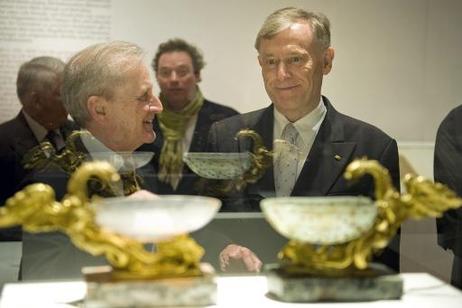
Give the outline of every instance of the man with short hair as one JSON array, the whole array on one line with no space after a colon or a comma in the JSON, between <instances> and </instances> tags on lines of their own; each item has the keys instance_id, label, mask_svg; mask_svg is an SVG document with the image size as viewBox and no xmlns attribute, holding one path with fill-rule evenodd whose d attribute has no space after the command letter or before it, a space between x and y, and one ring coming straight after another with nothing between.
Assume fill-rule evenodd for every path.
<instances>
[{"instance_id":1,"label":"man with short hair","mask_svg":"<svg viewBox=\"0 0 462 308\"><path fill-rule=\"evenodd\" d=\"M117 41L93 45L82 50L72 57L65 67L62 90L63 102L72 117L87 133L76 140L76 148L87 156L87 160L108 160L122 176L121 187L110 187L109 191L104 190L105 196L128 195L143 198L153 198L154 174L152 170L140 170L135 151L141 144L153 142L156 136L152 127L155 115L163 110L159 100L153 93L153 86L143 56L143 50L133 43ZM104 260L94 258L76 249L65 235L57 233L48 233L44 234L24 234L23 246L22 279L50 279L79 277L82 265L104 264ZM51 168L41 173L37 173L32 181L49 183L55 190L58 201L64 195L69 174ZM135 189L125 189L134 185ZM127 174L126 181L123 172ZM96 195L101 192L96 189ZM135 170L139 176L135 177Z\"/></svg>"},{"instance_id":2,"label":"man with short hair","mask_svg":"<svg viewBox=\"0 0 462 308\"><path fill-rule=\"evenodd\" d=\"M73 128L73 123L67 119L68 114L61 101L61 91L62 77L65 64L58 58L44 56L34 58L20 66L17 78L17 94L22 107L18 115L14 118L0 125L0 207L19 189L20 184L28 172L24 169L22 161L25 154L31 149L43 141L50 141L58 151L63 147L66 138ZM8 232L4 230L0 232L0 241L5 240L20 239L20 232Z\"/></svg>"},{"instance_id":3,"label":"man with short hair","mask_svg":"<svg viewBox=\"0 0 462 308\"><path fill-rule=\"evenodd\" d=\"M157 97L153 95L151 82L147 68L143 61L143 52L141 48L132 43L117 41L90 46L78 53L69 60L64 73L63 90L63 102L73 118L80 126L86 129L105 146L113 152L132 152L141 145L145 143L152 143L156 136L152 128L152 123L156 113L162 112L162 105Z\"/></svg>"},{"instance_id":4,"label":"man with short hair","mask_svg":"<svg viewBox=\"0 0 462 308\"><path fill-rule=\"evenodd\" d=\"M352 118L338 112L326 97L321 95L323 77L331 71L334 57L334 50L330 44L330 22L324 15L290 7L277 10L266 19L257 36L255 45L266 91L271 100L272 104L266 108L237 116L215 123L211 129L209 139L209 149L215 152L237 152L250 150L250 144L235 141L234 136L241 129L248 128L256 131L261 136L266 147L275 151L273 165L257 183L248 186L243 196L232 196L224 206L226 211L260 211L259 202L262 198L276 196L300 196L373 195L373 182L369 179L365 179L355 184L347 182L342 175L347 165L354 159L364 157L378 161L389 170L394 185L399 190L399 173L398 154L396 141L374 126ZM395 270L399 270L399 236L382 255L381 260ZM234 255L235 251L228 251L228 255ZM285 141L281 142L272 143L277 139ZM276 144L286 144L278 148Z\"/></svg>"},{"instance_id":5,"label":"man with short hair","mask_svg":"<svg viewBox=\"0 0 462 308\"><path fill-rule=\"evenodd\" d=\"M140 150L155 152L153 160L158 171L159 181L159 193L168 194L193 194L197 193L195 185L197 178L191 170L183 164L182 157L184 152L203 152L205 148L209 129L213 122L238 114L234 109L210 101L204 98L198 84L201 80L201 71L205 65L202 54L196 47L181 39L170 39L160 45L152 62L152 66L161 91L160 98L165 108L162 114L158 115L158 121L154 122L154 129L158 137L154 143L142 146Z\"/></svg>"}]
</instances>

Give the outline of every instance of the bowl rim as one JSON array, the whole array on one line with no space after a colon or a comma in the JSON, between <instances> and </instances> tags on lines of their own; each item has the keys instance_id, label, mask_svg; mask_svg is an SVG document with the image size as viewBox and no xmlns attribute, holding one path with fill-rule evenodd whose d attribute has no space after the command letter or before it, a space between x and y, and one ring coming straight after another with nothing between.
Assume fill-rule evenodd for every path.
<instances>
[{"instance_id":1,"label":"bowl rim","mask_svg":"<svg viewBox=\"0 0 462 308\"><path fill-rule=\"evenodd\" d=\"M187 152L183 153L183 159L198 159L202 158L203 159L211 157L222 160L231 158L233 159L237 158L241 158L241 157L245 159L249 158L250 160L250 152L246 151L247 152Z\"/></svg>"},{"instance_id":2,"label":"bowl rim","mask_svg":"<svg viewBox=\"0 0 462 308\"><path fill-rule=\"evenodd\" d=\"M143 204L143 202L152 206L152 203L159 202L163 200L179 200L183 199L187 201L193 200L198 201L200 200L216 206L220 208L222 203L220 199L212 197L207 196L191 195L184 195L177 194L173 195L158 195L159 198L151 199L144 199L130 198L126 196L122 196L114 197L103 198L91 204L99 208L101 205L105 206L109 204L114 206L117 205L119 206L123 204L131 204L138 203ZM116 203L112 202L116 201Z\"/></svg>"},{"instance_id":3,"label":"bowl rim","mask_svg":"<svg viewBox=\"0 0 462 308\"><path fill-rule=\"evenodd\" d=\"M260 205L264 206L266 204L278 204L284 202L296 202L305 201L309 200L310 202L305 204L313 205L315 203L328 202L334 201L339 202L343 202L347 201L349 202L354 201L357 203L369 203L374 205L375 201L369 197L365 196L317 196L313 197L309 196L295 196L291 197L274 197L266 198L260 201Z\"/></svg>"}]
</instances>

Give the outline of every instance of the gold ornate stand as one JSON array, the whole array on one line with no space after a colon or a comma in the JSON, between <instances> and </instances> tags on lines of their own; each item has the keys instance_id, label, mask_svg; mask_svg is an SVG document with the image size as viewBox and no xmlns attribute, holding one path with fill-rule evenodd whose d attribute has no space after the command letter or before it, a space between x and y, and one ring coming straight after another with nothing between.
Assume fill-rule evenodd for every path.
<instances>
[{"instance_id":1,"label":"gold ornate stand","mask_svg":"<svg viewBox=\"0 0 462 308\"><path fill-rule=\"evenodd\" d=\"M93 208L95 199L89 200L87 189L89 179L98 178L104 186L119 180L119 176L111 165L105 162L83 163L74 173L68 183L68 192L61 202L56 201L53 189L46 184L33 184L18 192L6 202L5 206L0 209L0 227L22 226L24 230L32 233L58 231L65 233L78 248L95 256L104 255L112 267L108 270L89 273L85 275L89 282L89 291L87 299L89 303L112 302L113 297L121 296L119 291L128 290L132 293L150 291L151 296L134 297L124 306L117 303L117 307L125 307L153 305L164 306L182 304L196 305L211 304L215 301L216 286L210 269L203 271L204 267L200 265L200 260L204 252L202 247L186 234L181 235L166 241L156 243L156 252L149 252L144 249L143 244L131 238L112 232L97 224ZM191 292L196 293L203 296L191 296ZM106 307L115 307L114 304Z\"/></svg>"},{"instance_id":2,"label":"gold ornate stand","mask_svg":"<svg viewBox=\"0 0 462 308\"><path fill-rule=\"evenodd\" d=\"M400 225L407 219L420 219L428 217L440 217L444 211L461 206L462 202L454 193L442 184L434 183L419 176L407 175L404 179L405 193L401 194L394 189L388 170L384 168L376 160L354 160L347 168L344 175L347 180L357 180L368 173L374 179L375 189L375 204L377 208L377 214L372 227L357 238L340 244L322 245L298 241L292 239L279 253L280 264L269 271L269 291L284 301L316 301L323 300L348 301L390 299L399 298L402 294L402 281L398 276L384 266L369 263L373 255L379 253L385 248L396 233Z\"/></svg>"}]
</instances>

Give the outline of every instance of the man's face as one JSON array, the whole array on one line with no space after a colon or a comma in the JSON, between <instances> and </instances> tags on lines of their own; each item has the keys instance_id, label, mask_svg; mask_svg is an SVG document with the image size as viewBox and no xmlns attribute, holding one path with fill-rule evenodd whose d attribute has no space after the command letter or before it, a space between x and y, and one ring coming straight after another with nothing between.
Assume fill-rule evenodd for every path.
<instances>
[{"instance_id":1,"label":"man's face","mask_svg":"<svg viewBox=\"0 0 462 308\"><path fill-rule=\"evenodd\" d=\"M285 115L289 120L293 121L297 120L314 109L318 104L320 97L322 81L323 75L329 73L331 67L333 56L333 49L329 48L328 50L323 52L316 43L310 25L306 23L297 23L278 33L270 39L262 39L260 43L258 60L261 66L265 87L268 94L278 111Z\"/></svg>"},{"instance_id":2,"label":"man's face","mask_svg":"<svg viewBox=\"0 0 462 308\"><path fill-rule=\"evenodd\" d=\"M61 87L62 81L61 76L57 75L54 73L49 73L50 83L37 88L34 92L34 104L31 104L26 111L31 116L44 127L48 130L53 130L58 128L64 124L67 119L68 114L62 103L61 96Z\"/></svg>"},{"instance_id":3,"label":"man's face","mask_svg":"<svg viewBox=\"0 0 462 308\"><path fill-rule=\"evenodd\" d=\"M147 68L144 64L140 63L136 68L128 72L126 78L126 82L120 87L115 90L113 97L105 106L104 113L104 117L106 120L105 130L111 134L109 139L110 148L115 151L133 151L145 143L152 143L156 136L153 130L152 122L156 114L162 110L162 106L158 98L153 95L152 89L152 85Z\"/></svg>"},{"instance_id":4,"label":"man's face","mask_svg":"<svg viewBox=\"0 0 462 308\"><path fill-rule=\"evenodd\" d=\"M194 72L191 56L187 53L182 51L175 51L173 52L163 53L159 58L156 76L161 92L165 97L167 101L163 103L168 104L168 108L172 110L177 111L182 109L193 100L196 94L196 90L197 84L200 80L200 76Z\"/></svg>"}]
</instances>

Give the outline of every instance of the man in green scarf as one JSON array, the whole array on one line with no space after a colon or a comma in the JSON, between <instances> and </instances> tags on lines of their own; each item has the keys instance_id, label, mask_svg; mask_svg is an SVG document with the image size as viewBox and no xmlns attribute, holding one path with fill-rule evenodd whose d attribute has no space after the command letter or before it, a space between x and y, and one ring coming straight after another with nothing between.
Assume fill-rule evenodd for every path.
<instances>
[{"instance_id":1,"label":"man in green scarf","mask_svg":"<svg viewBox=\"0 0 462 308\"><path fill-rule=\"evenodd\" d=\"M162 194L198 194L195 183L199 179L188 167L183 164L182 158L184 152L205 152L206 148L209 129L213 123L238 114L234 109L209 101L204 98L198 84L201 80L201 71L205 64L202 55L196 47L181 39L170 39L160 45L152 62L152 66L160 89L160 99L164 108L163 112L157 115L153 125L156 136L154 143L144 145L138 150L155 152L153 162L157 171L159 180L157 193ZM228 245L224 242L224 248L220 253L220 267L224 270L228 270L235 260L242 262L249 271L259 271L262 263L248 248L234 244Z\"/></svg>"},{"instance_id":2,"label":"man in green scarf","mask_svg":"<svg viewBox=\"0 0 462 308\"><path fill-rule=\"evenodd\" d=\"M196 47L181 39L170 39L160 45L152 62L152 66L155 72L156 78L160 88L160 99L164 106L164 111L157 116L158 121L153 124L157 137L154 143L143 145L139 150L155 152L154 161L160 182L159 194L195 194L195 182L197 178L182 162L183 152L204 152L210 126L215 122L234 115L238 114L234 109L209 101L204 98L198 84L201 80L200 73L205 64L202 55Z\"/></svg>"}]
</instances>

